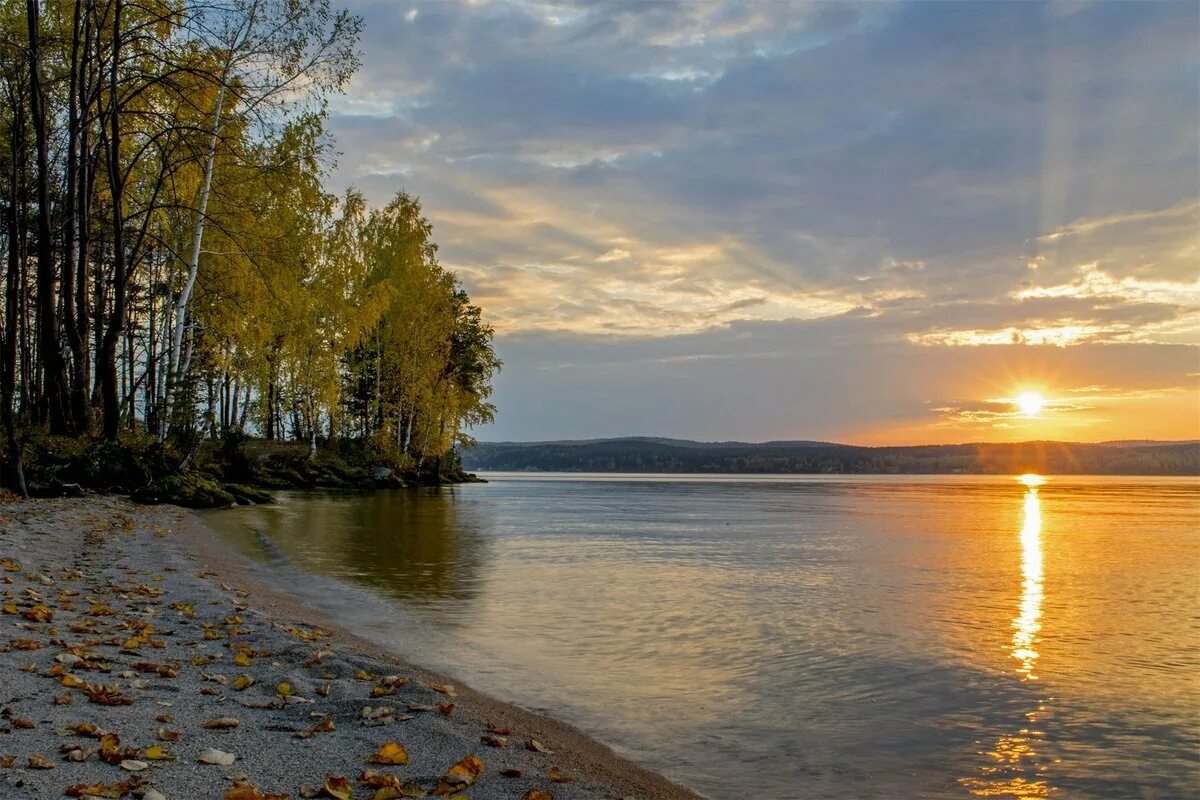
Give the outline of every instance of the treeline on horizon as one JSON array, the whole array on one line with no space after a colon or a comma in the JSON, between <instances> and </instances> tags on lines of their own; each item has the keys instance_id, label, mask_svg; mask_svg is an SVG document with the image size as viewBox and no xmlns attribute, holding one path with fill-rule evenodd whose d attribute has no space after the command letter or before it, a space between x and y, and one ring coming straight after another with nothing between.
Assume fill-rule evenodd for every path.
<instances>
[{"instance_id":1,"label":"treeline on horizon","mask_svg":"<svg viewBox=\"0 0 1200 800\"><path fill-rule=\"evenodd\" d=\"M863 447L819 442L725 443L707 443L630 438L573 442L519 443L479 443L463 452L462 461L467 470L526 471L763 474L1018 474L1028 472L1064 474L1200 475L1200 443L1145 445L1039 442L891 447Z\"/></svg>"},{"instance_id":2,"label":"treeline on horizon","mask_svg":"<svg viewBox=\"0 0 1200 800\"><path fill-rule=\"evenodd\" d=\"M275 440L354 442L383 462L414 471L468 440L465 429L492 419L490 380L500 365L492 348L492 331L450 272L439 265L431 227L416 199L401 192L384 208L371 209L356 190L334 197L322 184L333 164L334 144L325 130L325 104L355 73L361 20L323 0L30 0L4 3L0 13L0 290L0 484L24 494L26 453L55 439L175 451L178 466L205 440L251 434Z\"/></svg>"}]
</instances>

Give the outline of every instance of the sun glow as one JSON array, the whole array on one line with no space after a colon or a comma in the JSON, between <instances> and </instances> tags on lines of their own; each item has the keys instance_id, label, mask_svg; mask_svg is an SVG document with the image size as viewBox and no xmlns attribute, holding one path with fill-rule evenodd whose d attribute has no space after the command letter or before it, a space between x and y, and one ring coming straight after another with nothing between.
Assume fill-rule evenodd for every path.
<instances>
[{"instance_id":1,"label":"sun glow","mask_svg":"<svg viewBox=\"0 0 1200 800\"><path fill-rule=\"evenodd\" d=\"M1014 404L1024 416L1031 417L1037 417L1046 405L1046 400L1040 393L1033 391L1023 391L1013 400Z\"/></svg>"}]
</instances>

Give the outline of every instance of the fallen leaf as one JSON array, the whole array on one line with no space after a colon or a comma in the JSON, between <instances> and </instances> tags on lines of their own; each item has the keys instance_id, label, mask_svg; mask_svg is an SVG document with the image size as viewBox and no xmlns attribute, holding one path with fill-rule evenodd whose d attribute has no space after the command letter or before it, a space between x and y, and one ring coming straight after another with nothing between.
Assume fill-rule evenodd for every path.
<instances>
[{"instance_id":1,"label":"fallen leaf","mask_svg":"<svg viewBox=\"0 0 1200 800\"><path fill-rule=\"evenodd\" d=\"M435 795L447 795L453 792L471 785L475 782L484 769L484 763L473 755L468 755L448 769L432 792Z\"/></svg>"},{"instance_id":2,"label":"fallen leaf","mask_svg":"<svg viewBox=\"0 0 1200 800\"><path fill-rule=\"evenodd\" d=\"M36 753L28 756L27 760L29 768L33 769L44 770L54 769L54 765L41 755Z\"/></svg>"},{"instance_id":3,"label":"fallen leaf","mask_svg":"<svg viewBox=\"0 0 1200 800\"><path fill-rule=\"evenodd\" d=\"M502 767L499 773L503 776L513 778L519 778L523 776L523 770L513 767Z\"/></svg>"},{"instance_id":4,"label":"fallen leaf","mask_svg":"<svg viewBox=\"0 0 1200 800\"><path fill-rule=\"evenodd\" d=\"M224 766L232 765L236 760L237 755L212 748L205 748L198 754L197 759L202 763Z\"/></svg>"},{"instance_id":5,"label":"fallen leaf","mask_svg":"<svg viewBox=\"0 0 1200 800\"><path fill-rule=\"evenodd\" d=\"M372 796L371 800L404 800L408 798L418 798L425 797L427 793L418 785L409 786L400 785L396 786L386 786L378 789ZM465 795L457 795L458 798L465 798ZM455 800L455 798L450 798L447 800Z\"/></svg>"},{"instance_id":6,"label":"fallen leaf","mask_svg":"<svg viewBox=\"0 0 1200 800\"><path fill-rule=\"evenodd\" d=\"M242 691L251 686L254 685L255 681L251 676L242 674L236 677L230 684L231 688L237 691Z\"/></svg>"},{"instance_id":7,"label":"fallen leaf","mask_svg":"<svg viewBox=\"0 0 1200 800\"><path fill-rule=\"evenodd\" d=\"M369 788L382 788L386 786L394 786L399 781L396 776L384 773L378 770L368 769L360 773L358 780L361 784Z\"/></svg>"},{"instance_id":8,"label":"fallen leaf","mask_svg":"<svg viewBox=\"0 0 1200 800\"><path fill-rule=\"evenodd\" d=\"M164 748L160 745L152 745L146 749L145 758L152 761L156 761L175 760L177 756Z\"/></svg>"},{"instance_id":9,"label":"fallen leaf","mask_svg":"<svg viewBox=\"0 0 1200 800\"><path fill-rule=\"evenodd\" d=\"M95 752L90 748L77 747L67 747L64 756L67 761L78 763L86 761Z\"/></svg>"},{"instance_id":10,"label":"fallen leaf","mask_svg":"<svg viewBox=\"0 0 1200 800\"><path fill-rule=\"evenodd\" d=\"M164 678L170 678L172 679L177 677L177 671L173 668L167 665L150 662L136 662L131 665L134 670L142 672L152 673Z\"/></svg>"},{"instance_id":11,"label":"fallen leaf","mask_svg":"<svg viewBox=\"0 0 1200 800\"><path fill-rule=\"evenodd\" d=\"M552 792L530 788L522 797L521 800L554 800Z\"/></svg>"},{"instance_id":12,"label":"fallen leaf","mask_svg":"<svg viewBox=\"0 0 1200 800\"><path fill-rule=\"evenodd\" d=\"M288 795L282 794L266 794L259 791L252 785L246 782L239 782L225 792L222 796L222 800L287 800Z\"/></svg>"},{"instance_id":13,"label":"fallen leaf","mask_svg":"<svg viewBox=\"0 0 1200 800\"><path fill-rule=\"evenodd\" d=\"M77 735L95 738L100 738L105 732L92 723L82 722L68 728L69 730Z\"/></svg>"},{"instance_id":14,"label":"fallen leaf","mask_svg":"<svg viewBox=\"0 0 1200 800\"><path fill-rule=\"evenodd\" d=\"M120 693L118 687L105 685L93 686L86 684L82 687L89 701L100 705L113 706L132 705L134 700Z\"/></svg>"},{"instance_id":15,"label":"fallen leaf","mask_svg":"<svg viewBox=\"0 0 1200 800\"><path fill-rule=\"evenodd\" d=\"M125 783L115 784L78 784L67 787L64 793L70 797L97 798L122 798L129 794L131 787Z\"/></svg>"},{"instance_id":16,"label":"fallen leaf","mask_svg":"<svg viewBox=\"0 0 1200 800\"><path fill-rule=\"evenodd\" d=\"M21 616L31 621L38 622L48 622L53 620L53 612L48 606L39 603L21 612Z\"/></svg>"},{"instance_id":17,"label":"fallen leaf","mask_svg":"<svg viewBox=\"0 0 1200 800\"><path fill-rule=\"evenodd\" d=\"M390 765L402 765L408 763L408 756L404 747L395 741L388 741L381 745L376 753L367 758L367 762Z\"/></svg>"},{"instance_id":18,"label":"fallen leaf","mask_svg":"<svg viewBox=\"0 0 1200 800\"><path fill-rule=\"evenodd\" d=\"M482 743L493 747L502 748L507 746L507 739L503 737L488 734L481 736L481 741Z\"/></svg>"},{"instance_id":19,"label":"fallen leaf","mask_svg":"<svg viewBox=\"0 0 1200 800\"><path fill-rule=\"evenodd\" d=\"M545 754L551 754L554 752L537 740L532 738L527 741L526 746L528 750Z\"/></svg>"},{"instance_id":20,"label":"fallen leaf","mask_svg":"<svg viewBox=\"0 0 1200 800\"><path fill-rule=\"evenodd\" d=\"M549 772L548 776L551 781L557 783L569 783L574 781L574 778L561 773L556 767L552 767Z\"/></svg>"},{"instance_id":21,"label":"fallen leaf","mask_svg":"<svg viewBox=\"0 0 1200 800\"><path fill-rule=\"evenodd\" d=\"M71 674L64 674L60 676L60 684L65 687L70 689L75 688L79 688L81 689L88 686L87 682Z\"/></svg>"},{"instance_id":22,"label":"fallen leaf","mask_svg":"<svg viewBox=\"0 0 1200 800\"><path fill-rule=\"evenodd\" d=\"M323 795L338 800L351 800L353 792L352 788L348 780L344 777L334 776L330 774L326 774L326 778L321 790Z\"/></svg>"},{"instance_id":23,"label":"fallen leaf","mask_svg":"<svg viewBox=\"0 0 1200 800\"><path fill-rule=\"evenodd\" d=\"M117 734L105 732L99 736L99 755L101 759L110 764L118 764L124 757L120 748L120 741Z\"/></svg>"},{"instance_id":24,"label":"fallen leaf","mask_svg":"<svg viewBox=\"0 0 1200 800\"><path fill-rule=\"evenodd\" d=\"M311 738L315 733L329 732L333 732L335 727L331 717L327 715L316 723L305 733L297 733L296 738Z\"/></svg>"},{"instance_id":25,"label":"fallen leaf","mask_svg":"<svg viewBox=\"0 0 1200 800\"><path fill-rule=\"evenodd\" d=\"M228 717L220 717L204 722L203 727L207 729L215 729L219 730L230 729L238 727L239 722L236 718Z\"/></svg>"},{"instance_id":26,"label":"fallen leaf","mask_svg":"<svg viewBox=\"0 0 1200 800\"><path fill-rule=\"evenodd\" d=\"M131 772L138 772L143 771L149 768L149 763L140 760L130 759L125 759L120 762L118 766L121 768Z\"/></svg>"}]
</instances>

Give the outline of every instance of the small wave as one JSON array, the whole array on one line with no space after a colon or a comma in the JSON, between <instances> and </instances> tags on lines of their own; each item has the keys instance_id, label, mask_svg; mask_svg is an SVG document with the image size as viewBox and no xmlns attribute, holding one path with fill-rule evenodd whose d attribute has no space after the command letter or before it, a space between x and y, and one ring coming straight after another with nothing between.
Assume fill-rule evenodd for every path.
<instances>
[{"instance_id":1,"label":"small wave","mask_svg":"<svg viewBox=\"0 0 1200 800\"><path fill-rule=\"evenodd\" d=\"M290 560L282 549L276 543L273 539L261 530L256 528L251 529L264 553L272 563L286 565L290 565Z\"/></svg>"}]
</instances>

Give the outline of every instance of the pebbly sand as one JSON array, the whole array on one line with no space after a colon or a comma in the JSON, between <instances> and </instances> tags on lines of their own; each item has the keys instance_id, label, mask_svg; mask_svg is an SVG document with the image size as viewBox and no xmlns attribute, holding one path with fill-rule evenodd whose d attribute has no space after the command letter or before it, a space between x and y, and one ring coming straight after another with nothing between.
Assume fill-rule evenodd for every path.
<instances>
[{"instance_id":1,"label":"pebbly sand","mask_svg":"<svg viewBox=\"0 0 1200 800\"><path fill-rule=\"evenodd\" d=\"M110 797L253 800L274 795L291 797L380 798L435 796L500 800L693 799L698 796L623 759L568 725L482 695L447 678L414 667L345 632L322 627L318 615L246 577L242 563L187 511L170 507L140 507L114 497L11 502L0 506L0 794L4 798ZM389 741L402 745L407 764L371 763L375 753L403 761ZM228 765L201 763L205 750L210 760L235 759Z\"/></svg>"}]
</instances>

